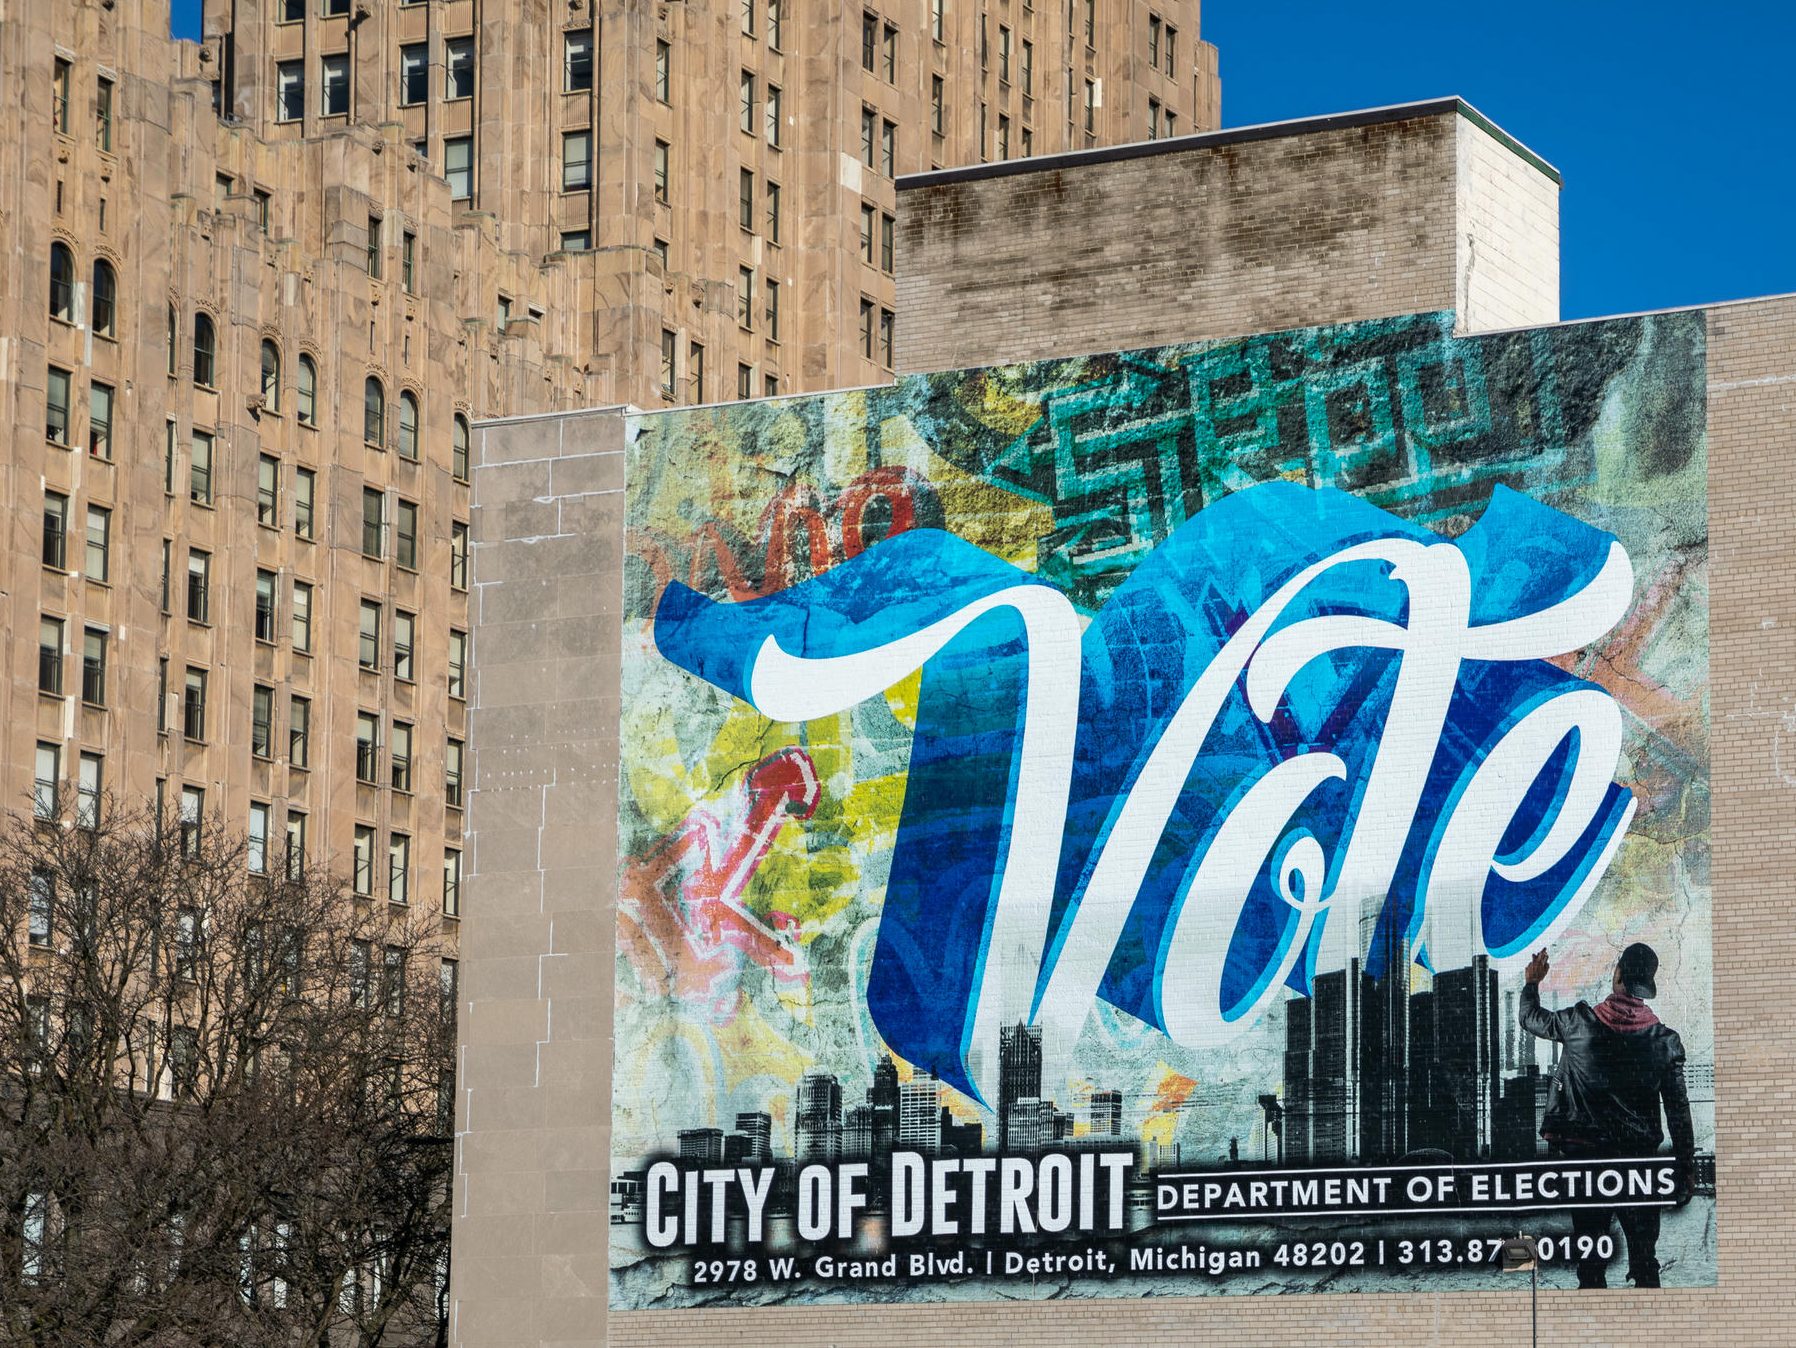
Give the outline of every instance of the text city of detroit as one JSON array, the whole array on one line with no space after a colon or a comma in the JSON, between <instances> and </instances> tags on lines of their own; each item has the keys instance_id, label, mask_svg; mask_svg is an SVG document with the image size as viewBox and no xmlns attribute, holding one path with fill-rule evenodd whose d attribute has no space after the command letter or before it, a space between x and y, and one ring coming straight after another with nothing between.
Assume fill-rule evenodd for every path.
<instances>
[{"instance_id":1,"label":"text city of detroit","mask_svg":"<svg viewBox=\"0 0 1796 1348\"><path fill-rule=\"evenodd\" d=\"M932 1158L913 1152L895 1152L877 1189L889 1195L891 1237L1122 1233L1126 1230L1126 1181L1137 1160L1133 1151L1090 1151L1075 1155ZM644 1234L650 1247L722 1245L731 1240L734 1221L743 1222L740 1238L752 1245L766 1241L769 1206L778 1172L776 1167L685 1168L663 1160L648 1168L644 1186ZM804 1164L795 1175L795 1229L807 1241L853 1239L858 1218L868 1210L876 1189L869 1164L862 1162Z\"/></svg>"}]
</instances>

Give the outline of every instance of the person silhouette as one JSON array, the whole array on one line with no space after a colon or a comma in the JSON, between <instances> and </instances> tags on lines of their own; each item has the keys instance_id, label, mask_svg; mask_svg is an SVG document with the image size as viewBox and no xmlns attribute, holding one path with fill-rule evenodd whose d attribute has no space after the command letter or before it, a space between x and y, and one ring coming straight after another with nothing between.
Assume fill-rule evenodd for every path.
<instances>
[{"instance_id":1,"label":"person silhouette","mask_svg":"<svg viewBox=\"0 0 1796 1348\"><path fill-rule=\"evenodd\" d=\"M1657 956L1650 946L1637 942L1626 947L1615 967L1609 996L1593 1007L1584 1001L1553 1012L1541 1007L1539 985L1551 968L1545 949L1535 952L1526 968L1519 1009L1519 1024L1528 1034L1563 1045L1540 1130L1554 1151L1570 1159L1611 1159L1655 1154L1666 1138L1659 1121L1662 1105L1678 1170L1677 1203L1687 1202L1694 1188L1694 1132L1683 1072L1685 1053L1679 1033L1662 1023L1645 1003L1656 995ZM1629 1279L1638 1287L1660 1287L1660 1266L1655 1255L1662 1211L1657 1205L1573 1209L1573 1236L1601 1237L1618 1219L1627 1247ZM1576 1263L1580 1288L1606 1287L1606 1261L1592 1250Z\"/></svg>"}]
</instances>

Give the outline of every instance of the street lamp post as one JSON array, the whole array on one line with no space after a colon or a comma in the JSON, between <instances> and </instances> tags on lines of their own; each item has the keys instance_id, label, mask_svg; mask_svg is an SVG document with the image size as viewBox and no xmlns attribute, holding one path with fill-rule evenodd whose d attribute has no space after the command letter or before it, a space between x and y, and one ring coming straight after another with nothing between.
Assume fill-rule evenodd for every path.
<instances>
[{"instance_id":1,"label":"street lamp post","mask_svg":"<svg viewBox=\"0 0 1796 1348\"><path fill-rule=\"evenodd\" d=\"M1528 1271L1530 1275L1530 1292L1531 1348L1538 1348L1538 1252L1533 1238L1519 1232L1516 1236L1504 1241L1501 1250L1501 1266L1504 1272Z\"/></svg>"}]
</instances>

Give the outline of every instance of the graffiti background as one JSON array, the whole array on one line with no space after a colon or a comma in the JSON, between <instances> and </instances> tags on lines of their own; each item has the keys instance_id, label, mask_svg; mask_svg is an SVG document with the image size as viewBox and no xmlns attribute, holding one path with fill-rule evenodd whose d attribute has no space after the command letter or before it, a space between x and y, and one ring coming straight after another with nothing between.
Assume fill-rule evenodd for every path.
<instances>
[{"instance_id":1,"label":"graffiti background","mask_svg":"<svg viewBox=\"0 0 1796 1348\"><path fill-rule=\"evenodd\" d=\"M800 724L775 723L658 654L651 621L670 581L731 602L779 592L917 527L942 529L1061 588L1087 621L1158 544L1208 504L1261 482L1337 488L1452 539L1476 522L1497 486L1510 487L1619 538L1634 563L1636 605L1602 641L1555 662L1617 698L1626 722L1620 781L1639 806L1625 842L1591 901L1554 946L1548 1005L1602 996L1618 950L1635 939L1654 943L1662 959L1655 1011L1684 1036L1700 1153L1713 1150L1708 857L1707 540L1704 318L1692 313L1455 339L1447 313L1217 342L907 378L892 387L645 415L632 420L628 489L613 1174L626 1177L688 1130L737 1128L739 1116L767 1115L771 1156L792 1156L805 1073L835 1077L845 1108L872 1088L885 1049L867 1011L867 978L905 792L920 678L914 676L841 714ZM1280 1090L1288 1031L1278 1011L1225 1047L1197 1052L1101 1001L1087 1022L1065 1078L1041 1082L1075 1136L1103 1117L1150 1156L1203 1165L1273 1156L1261 1095ZM687 1286L681 1261L645 1250L614 1211L613 1304L693 1304L720 1295ZM1667 1284L1714 1282L1713 1226L1698 1204L1666 1221ZM918 1288L768 1287L735 1290L733 1300L991 1296L991 1287L935 1283ZM1171 1276L1103 1285L1110 1294L1228 1290L1229 1284ZM988 1151L997 1145L993 1114L953 1090L940 1093L956 1125L981 1124ZM1533 1050L1506 1028L1500 1051L1506 1073L1523 1072ZM1357 1286L1352 1277L1295 1272L1272 1284ZM1432 1273L1429 1288L1486 1285L1488 1273ZM1065 1294L1047 1278L1003 1295ZM1517 979L1504 979L1499 995L1508 1027Z\"/></svg>"}]
</instances>

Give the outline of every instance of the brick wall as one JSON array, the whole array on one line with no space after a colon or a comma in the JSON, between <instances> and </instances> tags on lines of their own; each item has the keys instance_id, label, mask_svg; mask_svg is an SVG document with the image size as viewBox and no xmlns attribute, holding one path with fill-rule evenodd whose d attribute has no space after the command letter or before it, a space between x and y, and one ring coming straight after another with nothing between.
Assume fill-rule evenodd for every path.
<instances>
[{"instance_id":1,"label":"brick wall","mask_svg":"<svg viewBox=\"0 0 1796 1348\"><path fill-rule=\"evenodd\" d=\"M1099 154L907 178L900 193L898 369L912 371L978 366L1433 310L1458 310L1462 332L1557 320L1557 174L1457 99L1342 117L1235 130Z\"/></svg>"}]
</instances>

